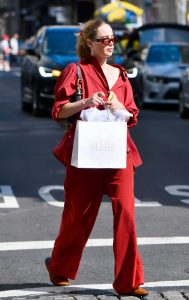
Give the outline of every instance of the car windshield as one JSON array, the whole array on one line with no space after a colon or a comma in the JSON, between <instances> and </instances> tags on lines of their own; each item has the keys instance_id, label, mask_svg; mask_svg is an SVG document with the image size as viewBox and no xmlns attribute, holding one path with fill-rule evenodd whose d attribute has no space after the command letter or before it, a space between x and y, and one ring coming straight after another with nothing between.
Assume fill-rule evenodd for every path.
<instances>
[{"instance_id":1,"label":"car windshield","mask_svg":"<svg viewBox=\"0 0 189 300\"><path fill-rule=\"evenodd\" d=\"M151 28L153 29L148 29L140 32L140 42L141 46L146 44L150 42L184 42L188 40L189 40L189 34L188 30L184 30L175 28Z\"/></svg>"},{"instance_id":2,"label":"car windshield","mask_svg":"<svg viewBox=\"0 0 189 300\"><path fill-rule=\"evenodd\" d=\"M60 31L56 30L58 31L48 31L44 39L43 48L43 53L47 55L50 54L57 54L72 55L76 55L76 35L77 31L76 30L70 31L64 30L66 31Z\"/></svg>"},{"instance_id":3,"label":"car windshield","mask_svg":"<svg viewBox=\"0 0 189 300\"><path fill-rule=\"evenodd\" d=\"M189 46L177 45L153 45L155 46L151 46L147 58L147 62L150 63L189 63Z\"/></svg>"}]
</instances>

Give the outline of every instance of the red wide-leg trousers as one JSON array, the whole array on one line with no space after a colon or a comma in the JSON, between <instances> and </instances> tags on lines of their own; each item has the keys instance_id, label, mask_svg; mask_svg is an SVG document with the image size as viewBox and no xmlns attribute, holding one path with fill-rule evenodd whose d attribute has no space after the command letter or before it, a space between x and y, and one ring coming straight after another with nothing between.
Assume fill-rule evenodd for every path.
<instances>
[{"instance_id":1,"label":"red wide-leg trousers","mask_svg":"<svg viewBox=\"0 0 189 300\"><path fill-rule=\"evenodd\" d=\"M106 194L111 198L114 221L113 227L114 237L113 247L115 260L115 279L113 283L114 289L119 293L128 293L137 288L144 283L143 268L141 259L138 251L134 215L134 194L133 171L133 165L131 155L128 155L126 169L79 169L71 166L67 166L66 177L64 185L65 189L65 202L59 234L56 239L49 268L52 275L66 278L75 279L77 274L83 250L86 244L95 222L102 199L102 195Z\"/></svg>"}]
</instances>

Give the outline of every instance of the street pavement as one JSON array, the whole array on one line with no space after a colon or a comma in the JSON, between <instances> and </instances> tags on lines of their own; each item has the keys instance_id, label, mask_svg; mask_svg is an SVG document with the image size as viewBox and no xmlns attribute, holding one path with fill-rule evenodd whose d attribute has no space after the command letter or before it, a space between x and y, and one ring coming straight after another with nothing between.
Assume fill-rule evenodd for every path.
<instances>
[{"instance_id":1,"label":"street pavement","mask_svg":"<svg viewBox=\"0 0 189 300\"><path fill-rule=\"evenodd\" d=\"M138 298L116 295L111 286L113 278L112 227L112 216L111 205L105 196L94 228L83 256L77 280L65 288L51 286L44 264L45 257L50 255L54 239L57 233L63 206L63 178L66 170L52 157L52 148L57 144L63 132L49 117L35 118L30 114L21 112L20 97L20 72L17 68L8 73L0 72L0 89L1 93L0 104L0 164L1 168L0 177L0 270L0 299L54 299L83 300L94 299L105 300L128 299L132 300ZM135 194L136 218L139 248L145 267L145 283L144 287L150 291L149 295L144 299L153 300L165 299L172 300L189 299L189 277L188 255L189 233L188 212L189 198L188 169L189 165L188 160L189 147L188 132L189 121L179 119L177 110L166 108L154 108L141 111L138 126L131 131L143 158L144 165L137 170L135 180Z\"/></svg>"}]
</instances>

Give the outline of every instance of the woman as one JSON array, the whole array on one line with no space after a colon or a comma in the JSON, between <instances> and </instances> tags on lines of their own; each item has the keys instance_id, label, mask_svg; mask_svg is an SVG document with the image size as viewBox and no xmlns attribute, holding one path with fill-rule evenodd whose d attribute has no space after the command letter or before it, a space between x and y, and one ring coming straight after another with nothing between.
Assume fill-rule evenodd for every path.
<instances>
[{"instance_id":1,"label":"woman","mask_svg":"<svg viewBox=\"0 0 189 300\"><path fill-rule=\"evenodd\" d=\"M102 110L106 105L110 108L112 112L118 109L128 110L134 116L128 120L128 127L134 126L137 121L138 110L134 102L132 90L125 71L121 66L108 64L107 59L112 55L116 40L109 25L100 20L92 20L87 22L78 37L78 41L77 45L78 55L81 60L79 63L82 75L82 87L83 95L82 99L75 102L70 102L70 99L75 92L76 88L77 74L77 68L76 64L69 64L63 71L57 83L55 91L55 101L52 113L54 120L60 120L75 115L75 120L72 125L68 129L61 143L55 150L55 155L66 165L66 176L64 184L65 190L65 204L59 234L56 239L51 258L46 258L46 266L49 272L51 282L55 285L65 286L70 284L68 279L75 279L77 274L82 253L92 229L104 194L108 195L112 202L114 221L114 243L113 247L115 259L115 279L112 285L118 294L130 294L138 296L144 296L149 293L139 286L144 283L142 262L138 251L137 244L134 217L134 205L133 178L134 168L141 164L141 159L135 146L128 132L127 168L123 169L79 169L70 165L76 120L79 116L81 110L94 106ZM111 90L112 99L107 100Z\"/></svg>"}]
</instances>

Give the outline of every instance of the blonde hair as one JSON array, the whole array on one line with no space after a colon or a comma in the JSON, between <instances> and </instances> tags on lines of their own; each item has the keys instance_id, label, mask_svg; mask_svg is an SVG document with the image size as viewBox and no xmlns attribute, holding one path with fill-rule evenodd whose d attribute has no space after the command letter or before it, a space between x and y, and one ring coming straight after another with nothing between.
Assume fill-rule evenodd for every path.
<instances>
[{"instance_id":1,"label":"blonde hair","mask_svg":"<svg viewBox=\"0 0 189 300\"><path fill-rule=\"evenodd\" d=\"M104 24L108 24L107 23L100 19L93 19L95 20L90 20L85 23L81 31L77 37L77 46L76 44L77 50L77 54L80 59L84 59L88 58L91 54L91 52L90 48L87 44L87 40L90 39L90 40L94 40L99 27Z\"/></svg>"}]
</instances>

